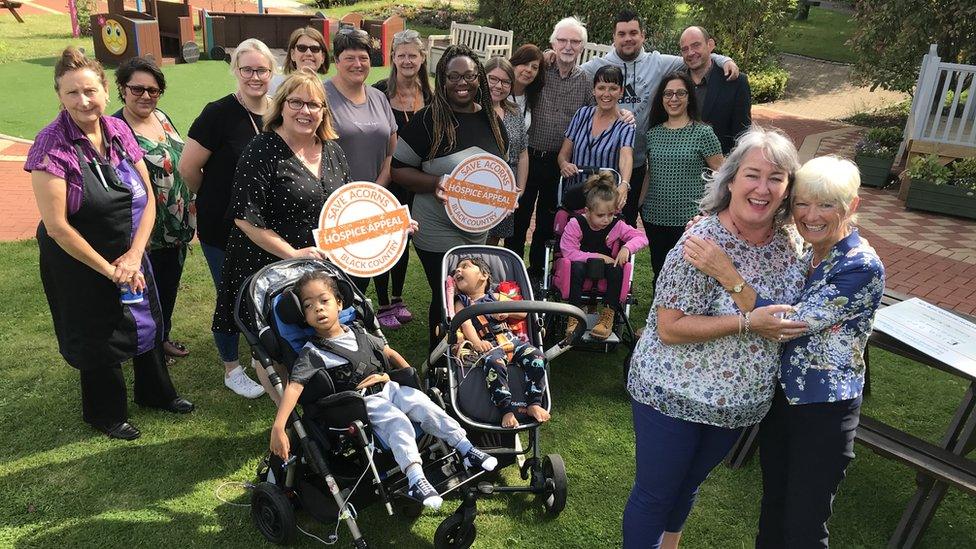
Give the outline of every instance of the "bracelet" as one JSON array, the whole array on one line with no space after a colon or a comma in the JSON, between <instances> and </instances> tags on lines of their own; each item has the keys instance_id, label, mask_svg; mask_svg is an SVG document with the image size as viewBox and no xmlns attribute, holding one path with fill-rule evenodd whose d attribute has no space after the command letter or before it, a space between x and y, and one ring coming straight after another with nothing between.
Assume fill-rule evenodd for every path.
<instances>
[{"instance_id":1,"label":"bracelet","mask_svg":"<svg viewBox=\"0 0 976 549\"><path fill-rule=\"evenodd\" d=\"M749 333L750 331L750 318L751 310L750 312L746 312L744 316L744 333Z\"/></svg>"},{"instance_id":2,"label":"bracelet","mask_svg":"<svg viewBox=\"0 0 976 549\"><path fill-rule=\"evenodd\" d=\"M742 329L743 331L742 315L737 315L738 327L738 336L741 337L743 332Z\"/></svg>"}]
</instances>

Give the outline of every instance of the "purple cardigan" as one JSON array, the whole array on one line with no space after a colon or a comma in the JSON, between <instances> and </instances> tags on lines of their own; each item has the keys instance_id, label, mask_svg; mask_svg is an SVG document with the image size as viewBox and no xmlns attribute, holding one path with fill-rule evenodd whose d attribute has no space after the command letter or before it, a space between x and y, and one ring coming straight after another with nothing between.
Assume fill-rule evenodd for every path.
<instances>
[{"instance_id":1,"label":"purple cardigan","mask_svg":"<svg viewBox=\"0 0 976 549\"><path fill-rule=\"evenodd\" d=\"M90 142L74 122L67 111L62 110L56 119L40 131L28 153L24 170L30 172L36 170L43 171L65 180L67 185L67 212L70 216L80 208L83 195L83 188L81 170L73 144L79 143L84 153L90 158L95 156L96 152ZM126 123L122 120L108 116L102 116L100 120L106 143L117 142L128 155L134 165L142 159L144 154ZM122 160L114 147L109 147L110 164L117 166Z\"/></svg>"}]
</instances>

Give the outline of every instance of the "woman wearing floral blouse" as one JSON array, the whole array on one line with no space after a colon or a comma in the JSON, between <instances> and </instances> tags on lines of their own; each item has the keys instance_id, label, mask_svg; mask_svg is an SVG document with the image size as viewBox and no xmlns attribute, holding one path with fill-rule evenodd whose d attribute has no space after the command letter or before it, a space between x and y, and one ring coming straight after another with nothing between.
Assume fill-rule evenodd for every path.
<instances>
[{"instance_id":1,"label":"woman wearing floral blouse","mask_svg":"<svg viewBox=\"0 0 976 549\"><path fill-rule=\"evenodd\" d=\"M785 135L754 126L742 138L710 183L701 207L711 215L691 228L668 255L656 288L654 304L645 329L635 349L628 380L636 439L636 480L623 516L624 547L677 547L683 525L692 507L699 485L728 452L745 426L756 424L766 415L772 401L781 348L776 339L800 334L805 325L775 316L790 307L773 304L742 315L726 288L681 258L685 242L693 235L711 239L729 253L748 282L777 303L792 303L804 285L801 242L795 232L783 226L788 214L786 199L798 163L796 149Z\"/></svg>"},{"instance_id":2,"label":"woman wearing floral blouse","mask_svg":"<svg viewBox=\"0 0 976 549\"><path fill-rule=\"evenodd\" d=\"M177 170L184 146L184 142L166 115L156 107L166 87L165 76L152 61L139 57L132 57L116 70L116 81L123 106L114 116L123 119L132 130L137 142L145 154L144 158L156 198L156 218L150 241L148 254L155 278L163 315L163 351L169 357L184 357L190 353L184 345L170 339L172 318L188 246L195 234L196 218L194 195L187 187Z\"/></svg>"},{"instance_id":3,"label":"woman wearing floral blouse","mask_svg":"<svg viewBox=\"0 0 976 549\"><path fill-rule=\"evenodd\" d=\"M802 335L785 343L780 364L780 378L772 408L760 427L760 450L764 490L756 547L828 547L827 522L830 516L833 498L851 460L862 396L865 368L863 355L884 290L884 266L876 253L852 225L858 204L859 171L852 162L831 156L811 159L797 173L792 209L798 232L810 246L804 258L807 280L789 316L809 325ZM743 279L720 248L699 238L689 238L685 246L685 259L726 287L741 285ZM770 302L784 303L748 282L733 297L742 311Z\"/></svg>"}]
</instances>

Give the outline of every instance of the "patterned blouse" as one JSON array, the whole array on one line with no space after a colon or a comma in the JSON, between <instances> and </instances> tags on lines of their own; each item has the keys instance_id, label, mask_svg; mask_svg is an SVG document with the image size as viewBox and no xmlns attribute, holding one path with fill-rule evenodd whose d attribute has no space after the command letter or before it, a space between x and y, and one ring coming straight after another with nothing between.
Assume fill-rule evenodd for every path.
<instances>
[{"instance_id":1,"label":"patterned blouse","mask_svg":"<svg viewBox=\"0 0 976 549\"><path fill-rule=\"evenodd\" d=\"M720 142L709 125L696 122L681 128L671 129L660 123L647 132L648 189L641 213L644 222L668 227L682 227L699 212L699 203L705 191L705 182L701 175L708 167L705 158L722 153Z\"/></svg>"},{"instance_id":2,"label":"patterned blouse","mask_svg":"<svg viewBox=\"0 0 976 549\"><path fill-rule=\"evenodd\" d=\"M789 341L785 346L781 362L781 383L790 404L832 402L857 398L862 393L865 370L863 355L872 329L875 313L879 306L885 287L885 269L875 250L854 229L851 234L836 244L811 274L796 303L795 319L809 323L812 334ZM809 251L803 262L808 266L813 254Z\"/></svg>"},{"instance_id":3,"label":"patterned blouse","mask_svg":"<svg viewBox=\"0 0 976 549\"><path fill-rule=\"evenodd\" d=\"M725 250L744 279L761 294L774 298L779 303L793 303L804 285L804 264L802 260L802 242L792 225L778 229L771 242L763 246L753 246L739 239L722 226L717 216L709 216L687 231L668 255L657 283L656 293L646 326L634 352L628 382L628 390L635 400L653 407L664 414L675 418L727 428L736 428L758 423L767 413L773 397L780 356L781 346L755 334L733 335L697 343L668 345L659 340L656 308L678 309L688 315L719 316L740 314L729 294L717 281L699 271L682 258L683 244L689 234L711 239Z\"/></svg>"}]
</instances>

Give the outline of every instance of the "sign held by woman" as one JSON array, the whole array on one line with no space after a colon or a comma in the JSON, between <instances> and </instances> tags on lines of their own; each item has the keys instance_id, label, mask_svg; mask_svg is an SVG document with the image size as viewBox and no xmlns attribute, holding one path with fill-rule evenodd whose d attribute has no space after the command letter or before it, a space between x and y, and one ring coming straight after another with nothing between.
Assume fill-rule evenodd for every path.
<instances>
[{"instance_id":1,"label":"sign held by woman","mask_svg":"<svg viewBox=\"0 0 976 549\"><path fill-rule=\"evenodd\" d=\"M506 161L492 154L484 153L471 156L459 164L445 180L442 184L448 218L459 228L471 232L483 232L498 224L515 209L518 197L514 174Z\"/></svg>"}]
</instances>

